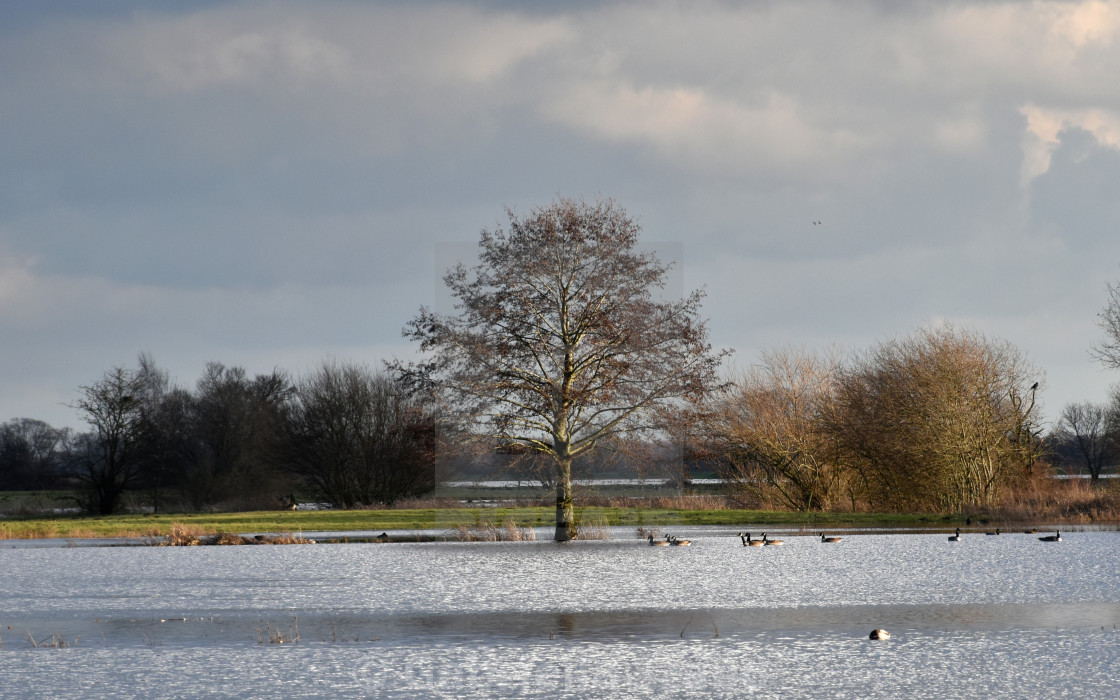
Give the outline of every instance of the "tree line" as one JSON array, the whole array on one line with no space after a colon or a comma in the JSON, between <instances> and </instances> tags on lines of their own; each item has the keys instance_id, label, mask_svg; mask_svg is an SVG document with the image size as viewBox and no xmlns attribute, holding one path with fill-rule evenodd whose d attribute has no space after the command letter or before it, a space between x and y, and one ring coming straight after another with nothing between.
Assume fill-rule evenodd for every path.
<instances>
[{"instance_id":1,"label":"tree line","mask_svg":"<svg viewBox=\"0 0 1120 700\"><path fill-rule=\"evenodd\" d=\"M107 514L120 510L126 493L138 494L153 509L276 509L282 502L291 505L297 491L343 508L386 503L430 492L434 485L436 407L406 392L388 373L357 364L328 361L298 380L279 370L251 376L242 368L209 362L193 390L175 385L149 355L141 355L136 367L113 367L95 382L80 388L73 406L91 429L86 432L56 429L38 420L17 419L0 426L0 490L66 488L75 492L79 507L90 513Z\"/></svg>"}]
</instances>

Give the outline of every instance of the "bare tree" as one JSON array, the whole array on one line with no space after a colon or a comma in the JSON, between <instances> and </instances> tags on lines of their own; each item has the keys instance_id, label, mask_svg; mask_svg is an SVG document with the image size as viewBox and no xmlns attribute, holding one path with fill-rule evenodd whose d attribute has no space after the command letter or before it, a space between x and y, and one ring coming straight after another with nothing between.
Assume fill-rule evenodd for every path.
<instances>
[{"instance_id":1,"label":"bare tree","mask_svg":"<svg viewBox=\"0 0 1120 700\"><path fill-rule=\"evenodd\" d=\"M1120 284L1109 284L1107 288L1108 298L1105 308L1098 314L1098 323L1105 332L1105 338L1094 344L1090 353L1107 368L1120 369Z\"/></svg>"},{"instance_id":2,"label":"bare tree","mask_svg":"<svg viewBox=\"0 0 1120 700\"><path fill-rule=\"evenodd\" d=\"M455 409L472 418L479 434L506 443L518 443L553 459L556 470L556 539L561 542L575 537L571 474L572 462L611 436L651 428L651 416L659 405L704 395L714 383L723 352L712 353L705 323L699 317L702 294L697 291L679 301L661 302L653 294L664 286L668 267L651 254L637 250L639 227L613 200L586 202L562 198L521 218L508 210L509 230L482 231L479 264L469 269L460 263L443 278L456 302L457 313L443 316L426 308L405 328L405 335L420 344L422 362L395 366L411 382L439 390Z\"/></svg>"},{"instance_id":3,"label":"bare tree","mask_svg":"<svg viewBox=\"0 0 1120 700\"><path fill-rule=\"evenodd\" d=\"M411 396L387 374L372 372L364 366L326 362L300 382L290 404L287 441L283 453L288 464L320 494L336 506L347 508L364 505L391 504L401 498L429 493L434 487L435 420L431 407Z\"/></svg>"},{"instance_id":4,"label":"bare tree","mask_svg":"<svg viewBox=\"0 0 1120 700\"><path fill-rule=\"evenodd\" d=\"M704 424L723 458L721 471L728 481L764 502L777 502L796 510L828 509L844 494L847 474L836 460L836 450L821 418L828 412L839 367L838 359L785 349L765 352L760 363L753 366L734 382L729 392L717 399Z\"/></svg>"},{"instance_id":5,"label":"bare tree","mask_svg":"<svg viewBox=\"0 0 1120 700\"><path fill-rule=\"evenodd\" d=\"M188 391L174 384L166 371L159 368L152 356L142 352L138 359L138 371L143 389L139 398L141 402L138 436L140 443L141 479L150 496L153 512L160 512L161 505L176 488L184 485L191 459L196 455L193 432L195 413L194 399Z\"/></svg>"},{"instance_id":6,"label":"bare tree","mask_svg":"<svg viewBox=\"0 0 1120 700\"><path fill-rule=\"evenodd\" d=\"M76 469L73 475L83 487L82 506L91 513L110 514L119 508L121 494L137 483L141 467L140 436L143 398L146 377L139 371L116 367L107 372L98 382L80 388L81 395L77 402L70 405L81 413L83 418L94 430L78 443L79 449L74 461Z\"/></svg>"},{"instance_id":7,"label":"bare tree","mask_svg":"<svg viewBox=\"0 0 1120 700\"><path fill-rule=\"evenodd\" d=\"M244 504L255 501L257 505L274 501L279 492L285 492L289 484L281 483L279 471L273 468L274 451L282 436L285 405L293 389L287 375L279 370L250 378L245 369L238 367L227 367L218 362L209 362L198 382L195 398L193 433L197 444L193 467L187 481L188 494L196 508L222 501L237 500Z\"/></svg>"},{"instance_id":8,"label":"bare tree","mask_svg":"<svg viewBox=\"0 0 1120 700\"><path fill-rule=\"evenodd\" d=\"M1063 410L1058 424L1057 437L1071 448L1079 465L1087 470L1092 480L1097 480L1105 466L1112 460L1114 446L1109 435L1109 414L1108 407L1090 402L1068 403Z\"/></svg>"},{"instance_id":9,"label":"bare tree","mask_svg":"<svg viewBox=\"0 0 1120 700\"><path fill-rule=\"evenodd\" d=\"M69 438L69 430L55 428L40 420L21 418L11 420L0 426L0 490L30 490L52 488L56 486L60 462Z\"/></svg>"}]
</instances>

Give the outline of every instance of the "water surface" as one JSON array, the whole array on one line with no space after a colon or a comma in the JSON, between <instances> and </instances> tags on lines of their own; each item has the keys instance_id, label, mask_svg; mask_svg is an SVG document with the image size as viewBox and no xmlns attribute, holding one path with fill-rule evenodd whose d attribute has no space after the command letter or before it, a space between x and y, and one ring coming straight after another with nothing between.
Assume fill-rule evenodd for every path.
<instances>
[{"instance_id":1,"label":"water surface","mask_svg":"<svg viewBox=\"0 0 1120 700\"><path fill-rule=\"evenodd\" d=\"M0 550L0 651L5 678L0 694L82 696L329 695L524 697L653 696L1002 697L1054 696L1116 697L1112 669L1120 662L1120 532L1064 533L1062 543L1044 543L1027 534L967 535L962 543L948 543L944 534L856 534L835 545L783 533L783 547L745 548L727 528L680 528L692 547L650 547L634 537L585 542L363 544L235 547L6 547ZM892 640L871 643L866 634L877 626L891 630Z\"/></svg>"}]
</instances>

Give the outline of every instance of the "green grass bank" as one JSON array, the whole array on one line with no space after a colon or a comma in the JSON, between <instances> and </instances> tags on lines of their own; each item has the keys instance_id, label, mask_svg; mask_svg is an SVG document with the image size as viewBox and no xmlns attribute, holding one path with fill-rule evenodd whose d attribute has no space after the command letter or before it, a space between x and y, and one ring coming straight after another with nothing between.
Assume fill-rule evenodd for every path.
<instances>
[{"instance_id":1,"label":"green grass bank","mask_svg":"<svg viewBox=\"0 0 1120 700\"><path fill-rule=\"evenodd\" d=\"M201 532L272 533L418 530L453 530L460 526L471 528L511 520L521 527L546 527L555 524L555 509L546 507L498 507L494 508L441 508L339 511L269 511L199 514L120 515L98 517L64 516L45 518L15 518L0 520L0 539L159 537L169 535L173 526L185 526ZM831 513L805 513L747 510L688 510L623 507L577 507L578 519L615 526L669 527L703 525L768 525L782 527L834 528L855 527L933 527L964 524L964 516L919 514Z\"/></svg>"}]
</instances>

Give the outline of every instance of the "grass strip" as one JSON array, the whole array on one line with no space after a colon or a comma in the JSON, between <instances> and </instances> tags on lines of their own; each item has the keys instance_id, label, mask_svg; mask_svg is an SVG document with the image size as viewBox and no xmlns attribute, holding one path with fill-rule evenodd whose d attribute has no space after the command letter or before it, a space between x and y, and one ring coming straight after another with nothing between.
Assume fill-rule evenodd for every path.
<instances>
[{"instance_id":1,"label":"grass strip","mask_svg":"<svg viewBox=\"0 0 1120 700\"><path fill-rule=\"evenodd\" d=\"M502 522L509 518L522 527L548 527L555 523L555 509L543 507L499 507L495 508L462 508L330 511L264 511L233 513L131 515L13 519L0 520L0 539L159 537L167 536L175 525L187 526L199 532L268 533L416 530L452 530L459 526L478 527L487 522ZM621 507L577 507L577 520L604 519L609 526L658 527L705 525L754 525L822 527L937 526L963 523L963 516L949 515L853 513L806 513L742 510L685 510Z\"/></svg>"}]
</instances>

